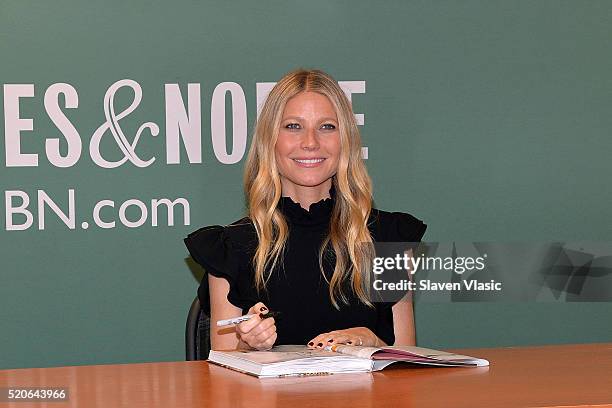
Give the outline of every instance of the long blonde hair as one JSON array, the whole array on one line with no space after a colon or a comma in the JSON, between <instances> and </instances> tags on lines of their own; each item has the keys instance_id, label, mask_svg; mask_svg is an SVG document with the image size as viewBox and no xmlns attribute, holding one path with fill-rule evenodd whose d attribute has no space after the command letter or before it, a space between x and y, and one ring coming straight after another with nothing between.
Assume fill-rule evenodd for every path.
<instances>
[{"instance_id":1,"label":"long blonde hair","mask_svg":"<svg viewBox=\"0 0 612 408\"><path fill-rule=\"evenodd\" d=\"M287 74L274 86L261 109L255 128L245 167L244 186L248 208L247 213L255 227L259 241L253 260L255 272L255 285L258 291L265 289L267 281L283 254L289 231L284 215L277 207L282 194L281 181L275 158L275 147L285 106L288 100L299 93L307 91L316 92L326 96L334 107L338 119L341 150L337 173L333 177L332 182L336 190L336 196L332 213L329 233L322 243L319 253L319 265L322 274L329 285L329 293L332 304L339 310L338 299L349 304L343 286L347 278L356 297L368 306L373 307L368 295L370 282L368 267L373 257L373 245L367 223L372 207L372 184L361 155L361 140L350 102L335 80L323 71L298 69ZM329 246L333 249L335 267L330 281L323 271L323 257Z\"/></svg>"}]
</instances>

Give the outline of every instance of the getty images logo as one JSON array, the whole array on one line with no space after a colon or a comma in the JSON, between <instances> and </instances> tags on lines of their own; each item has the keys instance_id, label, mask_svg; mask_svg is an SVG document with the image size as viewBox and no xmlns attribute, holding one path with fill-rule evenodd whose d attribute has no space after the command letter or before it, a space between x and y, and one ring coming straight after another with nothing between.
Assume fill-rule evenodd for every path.
<instances>
[{"instance_id":1,"label":"getty images logo","mask_svg":"<svg viewBox=\"0 0 612 408\"><path fill-rule=\"evenodd\" d=\"M89 141L89 156L98 167L111 169L121 166L128 162L139 168L147 167L156 161L156 157L142 157L137 148L144 138L159 136L161 126L151 121L142 123L134 135L127 135L121 123L140 105L143 97L142 89L139 83L130 79L122 79L111 85L105 93L103 105L105 122L94 131ZM181 164L181 145L189 163L202 163L202 132L200 83L188 83L186 107L178 84L164 84L165 110L166 164ZM247 148L247 111L245 94L241 86L234 82L222 82L216 86L211 97L210 122L212 145L216 159L223 164L235 164L243 158ZM44 150L47 160L56 167L65 168L75 165L82 158L83 142L78 130L61 109L77 109L79 104L78 91L68 83L55 83L48 87L44 95L44 105L46 113L63 136L67 149L64 155L60 150L60 138L47 138L44 142ZM20 116L20 104L26 98L34 98L34 84L4 84L5 167L35 167L39 165L39 154L22 150L22 137L31 137L25 132L34 130L34 119ZM365 81L338 81L350 101L353 93L365 93ZM123 88L129 88L133 93L133 100L124 110L116 110L115 95ZM232 121L231 150L227 147L225 103L227 92L231 96ZM256 84L257 112L275 83L264 82ZM101 144L107 149L108 142L101 142L106 138L111 138L116 148L112 159L101 151ZM358 125L364 125L364 114L355 114ZM363 147L363 157L367 159L367 148ZM60 94L64 99L64 107L60 106ZM115 158L120 151L120 159Z\"/></svg>"}]
</instances>

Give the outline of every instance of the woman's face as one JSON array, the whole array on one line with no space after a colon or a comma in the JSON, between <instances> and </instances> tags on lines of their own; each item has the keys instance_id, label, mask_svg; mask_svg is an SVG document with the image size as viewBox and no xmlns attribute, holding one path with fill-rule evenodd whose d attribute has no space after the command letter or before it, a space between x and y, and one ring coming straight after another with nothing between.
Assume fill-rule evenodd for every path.
<instances>
[{"instance_id":1,"label":"woman's face","mask_svg":"<svg viewBox=\"0 0 612 408\"><path fill-rule=\"evenodd\" d=\"M327 97L315 92L301 92L288 100L283 113L275 149L276 160L281 177L282 188L286 192L290 190L295 191L303 187L313 187L320 186L336 174L341 148L338 120L333 106Z\"/></svg>"}]
</instances>

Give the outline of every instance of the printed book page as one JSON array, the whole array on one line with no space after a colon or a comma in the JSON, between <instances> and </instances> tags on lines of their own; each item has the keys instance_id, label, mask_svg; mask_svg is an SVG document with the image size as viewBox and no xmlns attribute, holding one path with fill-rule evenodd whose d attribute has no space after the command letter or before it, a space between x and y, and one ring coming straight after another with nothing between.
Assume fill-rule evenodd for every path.
<instances>
[{"instance_id":1,"label":"printed book page","mask_svg":"<svg viewBox=\"0 0 612 408\"><path fill-rule=\"evenodd\" d=\"M387 346L379 348L344 345L334 345L331 350L344 354L375 360L391 360L404 361L424 364L440 365L444 364L461 365L488 366L489 364L487 360L452 353L443 351L413 346Z\"/></svg>"},{"instance_id":2,"label":"printed book page","mask_svg":"<svg viewBox=\"0 0 612 408\"><path fill-rule=\"evenodd\" d=\"M214 351L214 354L223 354L246 361L264 365L284 363L304 359L334 359L343 358L342 354L333 353L329 351L319 350L310 350L307 346L297 345L281 345L273 347L270 351L239 351L235 350L229 351ZM369 360L369 356L361 357Z\"/></svg>"},{"instance_id":3,"label":"printed book page","mask_svg":"<svg viewBox=\"0 0 612 408\"><path fill-rule=\"evenodd\" d=\"M461 364L481 366L487 366L490 364L487 360L474 357L451 353L449 352L425 348L413 346L390 346L382 348L382 351L373 356L374 359L381 358L389 358L394 359L402 355L411 355L417 357L421 357L443 363Z\"/></svg>"}]
</instances>

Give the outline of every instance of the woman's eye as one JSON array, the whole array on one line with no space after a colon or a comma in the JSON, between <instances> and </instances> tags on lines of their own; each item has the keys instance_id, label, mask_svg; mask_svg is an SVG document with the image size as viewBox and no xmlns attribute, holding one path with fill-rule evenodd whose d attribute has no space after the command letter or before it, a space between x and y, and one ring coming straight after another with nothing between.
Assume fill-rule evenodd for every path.
<instances>
[{"instance_id":1,"label":"woman's eye","mask_svg":"<svg viewBox=\"0 0 612 408\"><path fill-rule=\"evenodd\" d=\"M299 129L300 127L300 125L296 123L290 123L286 125L285 128L290 129Z\"/></svg>"},{"instance_id":2,"label":"woman's eye","mask_svg":"<svg viewBox=\"0 0 612 408\"><path fill-rule=\"evenodd\" d=\"M336 129L335 125L331 124L324 124L323 123L322 128L328 130L332 130Z\"/></svg>"}]
</instances>

